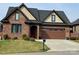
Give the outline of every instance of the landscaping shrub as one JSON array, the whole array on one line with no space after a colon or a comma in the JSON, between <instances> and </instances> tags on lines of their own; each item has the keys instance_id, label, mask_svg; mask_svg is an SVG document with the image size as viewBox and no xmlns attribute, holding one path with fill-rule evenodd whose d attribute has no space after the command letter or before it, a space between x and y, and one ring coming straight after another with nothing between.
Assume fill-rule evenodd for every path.
<instances>
[{"instance_id":1,"label":"landscaping shrub","mask_svg":"<svg viewBox=\"0 0 79 59\"><path fill-rule=\"evenodd\" d=\"M4 37L3 38L6 40L10 39L8 35L6 34L2 36Z\"/></svg>"},{"instance_id":2,"label":"landscaping shrub","mask_svg":"<svg viewBox=\"0 0 79 59\"><path fill-rule=\"evenodd\" d=\"M30 41L35 41L35 39L34 38L30 38Z\"/></svg>"},{"instance_id":3,"label":"landscaping shrub","mask_svg":"<svg viewBox=\"0 0 79 59\"><path fill-rule=\"evenodd\" d=\"M77 37L76 40L79 40L79 37Z\"/></svg>"},{"instance_id":4,"label":"landscaping shrub","mask_svg":"<svg viewBox=\"0 0 79 59\"><path fill-rule=\"evenodd\" d=\"M71 37L70 40L76 40L78 38L74 37Z\"/></svg>"},{"instance_id":5,"label":"landscaping shrub","mask_svg":"<svg viewBox=\"0 0 79 59\"><path fill-rule=\"evenodd\" d=\"M30 38L25 34L23 34L22 37L22 39L26 40L30 40Z\"/></svg>"},{"instance_id":6,"label":"landscaping shrub","mask_svg":"<svg viewBox=\"0 0 79 59\"><path fill-rule=\"evenodd\" d=\"M66 39L68 40L71 39L67 37Z\"/></svg>"},{"instance_id":7,"label":"landscaping shrub","mask_svg":"<svg viewBox=\"0 0 79 59\"><path fill-rule=\"evenodd\" d=\"M13 39L15 40L19 38L15 37Z\"/></svg>"}]
</instances>

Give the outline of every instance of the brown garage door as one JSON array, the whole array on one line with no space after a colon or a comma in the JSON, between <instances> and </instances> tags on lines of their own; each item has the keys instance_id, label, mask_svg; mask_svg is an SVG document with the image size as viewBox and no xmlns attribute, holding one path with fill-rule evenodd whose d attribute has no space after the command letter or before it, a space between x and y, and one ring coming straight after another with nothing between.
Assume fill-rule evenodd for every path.
<instances>
[{"instance_id":1,"label":"brown garage door","mask_svg":"<svg viewBox=\"0 0 79 59\"><path fill-rule=\"evenodd\" d=\"M64 39L65 37L65 31L66 30L57 28L53 29L48 29L50 28L46 29L41 29L40 37L43 39L43 38L48 39Z\"/></svg>"}]
</instances>

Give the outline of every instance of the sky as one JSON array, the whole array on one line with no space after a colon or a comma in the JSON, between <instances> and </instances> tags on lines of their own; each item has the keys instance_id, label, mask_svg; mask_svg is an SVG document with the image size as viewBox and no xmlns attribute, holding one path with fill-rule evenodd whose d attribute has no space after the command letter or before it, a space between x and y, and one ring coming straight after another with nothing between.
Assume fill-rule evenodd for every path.
<instances>
[{"instance_id":1,"label":"sky","mask_svg":"<svg viewBox=\"0 0 79 59\"><path fill-rule=\"evenodd\" d=\"M41 9L44 10L57 10L64 11L66 15L70 21L71 22L72 22L78 19L79 17L79 4L77 3L25 3L25 5L29 8L37 8L41 10ZM21 5L21 3L0 3L0 20L2 20L5 16L7 12L9 7L15 7Z\"/></svg>"}]
</instances>

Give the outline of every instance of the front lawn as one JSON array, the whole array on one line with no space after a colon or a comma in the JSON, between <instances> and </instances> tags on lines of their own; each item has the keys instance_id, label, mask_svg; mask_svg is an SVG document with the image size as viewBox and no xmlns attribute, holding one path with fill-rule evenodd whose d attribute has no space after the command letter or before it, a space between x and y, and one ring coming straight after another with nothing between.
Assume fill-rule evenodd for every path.
<instances>
[{"instance_id":1,"label":"front lawn","mask_svg":"<svg viewBox=\"0 0 79 59\"><path fill-rule=\"evenodd\" d=\"M42 42L33 41L21 40L1 40L0 43L0 54L14 53L21 53L34 52L42 52L43 51L42 48L43 50L42 43ZM45 44L45 51L47 51L49 49Z\"/></svg>"}]
</instances>

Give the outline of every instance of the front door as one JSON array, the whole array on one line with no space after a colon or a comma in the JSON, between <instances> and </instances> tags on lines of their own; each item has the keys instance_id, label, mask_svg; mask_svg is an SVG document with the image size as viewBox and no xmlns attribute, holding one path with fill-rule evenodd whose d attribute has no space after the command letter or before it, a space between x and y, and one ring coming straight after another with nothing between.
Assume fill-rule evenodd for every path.
<instances>
[{"instance_id":1,"label":"front door","mask_svg":"<svg viewBox=\"0 0 79 59\"><path fill-rule=\"evenodd\" d=\"M37 26L30 26L30 37L35 38L37 38Z\"/></svg>"}]
</instances>

